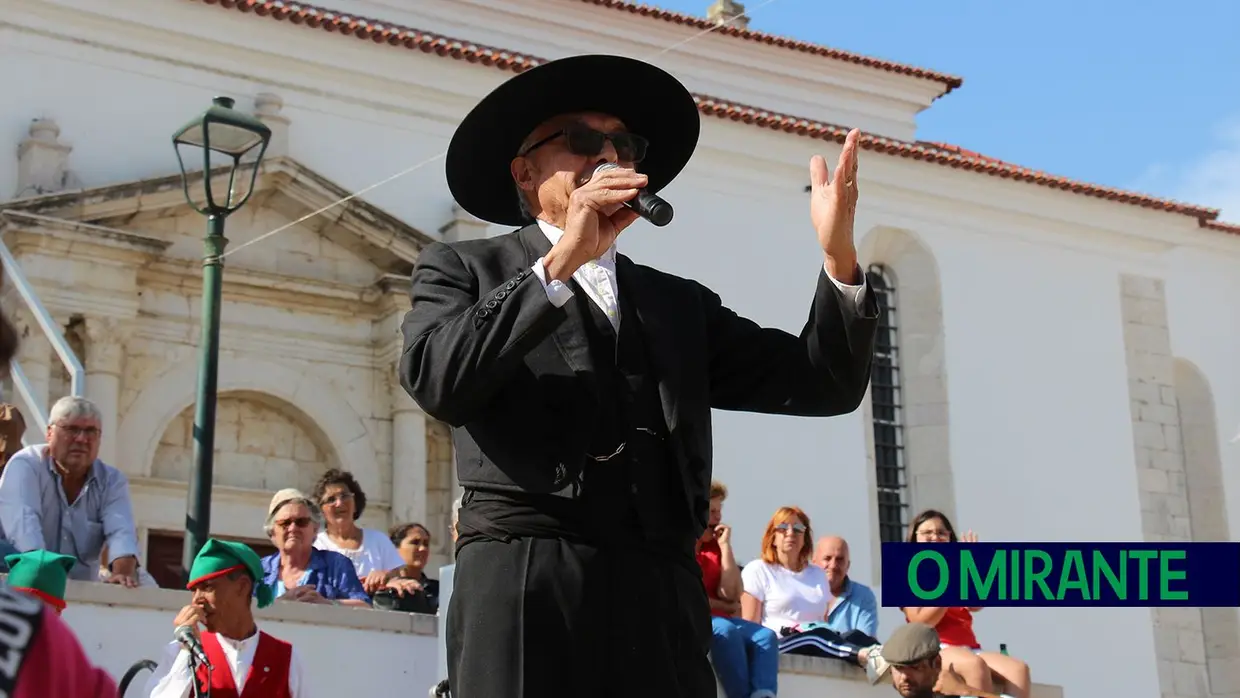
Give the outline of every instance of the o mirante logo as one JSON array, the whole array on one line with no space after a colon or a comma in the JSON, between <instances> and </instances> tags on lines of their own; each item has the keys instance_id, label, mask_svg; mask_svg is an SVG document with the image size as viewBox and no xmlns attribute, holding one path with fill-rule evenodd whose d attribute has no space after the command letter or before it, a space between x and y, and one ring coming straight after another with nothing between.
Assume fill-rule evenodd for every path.
<instances>
[{"instance_id":1,"label":"o mirante logo","mask_svg":"<svg viewBox=\"0 0 1240 698\"><path fill-rule=\"evenodd\" d=\"M1240 543L948 543L944 544L886 543L882 547L882 599L885 607L926 606L1149 606L1240 607Z\"/></svg>"}]
</instances>

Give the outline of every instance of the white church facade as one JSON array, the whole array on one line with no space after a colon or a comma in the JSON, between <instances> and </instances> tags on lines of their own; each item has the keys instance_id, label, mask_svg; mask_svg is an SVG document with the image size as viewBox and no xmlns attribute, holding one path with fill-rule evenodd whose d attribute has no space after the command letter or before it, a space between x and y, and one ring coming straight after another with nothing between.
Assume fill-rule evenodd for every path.
<instances>
[{"instance_id":1,"label":"white church facade","mask_svg":"<svg viewBox=\"0 0 1240 698\"><path fill-rule=\"evenodd\" d=\"M652 60L680 77L699 98L703 138L686 172L663 193L678 213L667 229L638 222L620 238L620 250L637 260L705 283L742 316L795 331L804 321L821 257L807 216L808 161L816 153L833 163L848 127L863 130L857 236L862 260L888 309L872 391L858 412L829 420L715 413L715 474L733 491L725 510L743 558L754 558L766 520L782 504L805 508L817 534L840 534L852 544L854 579L879 584L879 543L896 537L916 510L935 507L988 541L1233 540L1240 530L1240 226L1221 222L1215 210L1065 179L917 138L917 115L961 85L960 78L750 31L740 23L708 33L713 22L610 0L330 0L331 8L265 0L116 0L0 0L0 68L9 87L0 109L0 133L12 155L0 159L0 232L4 244L85 370L85 393L105 411L103 459L127 472L148 565L175 564L183 531L198 358L204 219L186 205L170 134L222 94L265 121L275 133L250 202L227 221L217 446L212 528L216 534L261 541L266 503L277 488L310 486L328 466L353 471L371 501L362 524L378 528L413 519L427 523L436 541L435 563L449 562L447 519L456 490L448 428L423 414L395 380L410 271L426 243L504 233L457 212L446 190L441 156L456 123L483 94L523 67L578 52L611 52ZM1003 643L1031 665L1035 681L1075 694L1179 697L1240 696L1240 620L1232 609L995 609L977 614L977 634L988 648ZM69 376L32 313L10 287L4 303L27 334L19 364L43 407L69 391ZM903 621L897 609L883 609L880 636Z\"/></svg>"}]
</instances>

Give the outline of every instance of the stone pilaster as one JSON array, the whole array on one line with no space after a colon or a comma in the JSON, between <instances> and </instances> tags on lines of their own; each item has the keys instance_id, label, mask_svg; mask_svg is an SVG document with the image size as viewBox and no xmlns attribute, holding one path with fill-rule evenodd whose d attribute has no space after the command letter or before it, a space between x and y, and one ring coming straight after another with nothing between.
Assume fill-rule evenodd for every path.
<instances>
[{"instance_id":1,"label":"stone pilaster","mask_svg":"<svg viewBox=\"0 0 1240 698\"><path fill-rule=\"evenodd\" d=\"M1133 433L1143 537L1152 542L1192 540L1184 454L1174 382L1174 360L1171 352L1164 283L1158 279L1125 275L1121 277L1121 303ZM1206 667L1205 640L1200 609L1190 608L1157 608L1151 610L1161 696L1165 698L1195 698L1209 696Z\"/></svg>"},{"instance_id":2,"label":"stone pilaster","mask_svg":"<svg viewBox=\"0 0 1240 698\"><path fill-rule=\"evenodd\" d=\"M393 375L391 380L392 422L391 436L392 440L392 501L391 516L393 525L411 522L424 522L427 514L427 463L426 416Z\"/></svg>"},{"instance_id":3,"label":"stone pilaster","mask_svg":"<svg viewBox=\"0 0 1240 698\"><path fill-rule=\"evenodd\" d=\"M86 379L85 394L102 412L102 436L99 455L100 459L127 472L139 465L114 462L118 448L116 439L119 417L120 384L123 368L124 346L122 325L113 318L87 318L82 328Z\"/></svg>"},{"instance_id":4,"label":"stone pilaster","mask_svg":"<svg viewBox=\"0 0 1240 698\"><path fill-rule=\"evenodd\" d=\"M19 406L25 418L27 427L25 435L27 443L42 443L46 441L46 433L40 429L33 414L38 411L45 421L51 406L50 397L51 374L53 362L53 351L41 328L27 309L9 302L7 312L21 340L17 360L30 385L36 405L28 405L22 399L14 384L12 395L7 396L8 401Z\"/></svg>"},{"instance_id":5,"label":"stone pilaster","mask_svg":"<svg viewBox=\"0 0 1240 698\"><path fill-rule=\"evenodd\" d=\"M450 426L445 423L427 418L425 432L427 459L426 465L427 483L427 518L425 523L430 529L433 537L432 548L432 562L434 566L450 563L452 546L450 531L451 511L454 494L454 483L455 461Z\"/></svg>"}]
</instances>

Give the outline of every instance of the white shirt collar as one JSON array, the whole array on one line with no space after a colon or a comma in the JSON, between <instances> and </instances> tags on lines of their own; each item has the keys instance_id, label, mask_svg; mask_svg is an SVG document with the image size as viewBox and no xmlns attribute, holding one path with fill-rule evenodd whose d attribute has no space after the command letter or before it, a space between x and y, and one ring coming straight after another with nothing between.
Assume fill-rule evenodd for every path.
<instances>
[{"instance_id":1,"label":"white shirt collar","mask_svg":"<svg viewBox=\"0 0 1240 698\"><path fill-rule=\"evenodd\" d=\"M541 230L553 246L556 244L563 235L563 230L562 230L543 220L538 219L537 222ZM608 266L613 266L617 252L617 246L613 243L597 261L605 262Z\"/></svg>"}]
</instances>

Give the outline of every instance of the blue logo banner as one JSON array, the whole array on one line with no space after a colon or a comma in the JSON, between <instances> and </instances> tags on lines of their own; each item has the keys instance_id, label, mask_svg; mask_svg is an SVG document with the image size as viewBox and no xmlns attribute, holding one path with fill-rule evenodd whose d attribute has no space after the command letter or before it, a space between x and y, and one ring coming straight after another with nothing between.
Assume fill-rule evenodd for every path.
<instances>
[{"instance_id":1,"label":"blue logo banner","mask_svg":"<svg viewBox=\"0 0 1240 698\"><path fill-rule=\"evenodd\" d=\"M1165 607L1240 607L1240 543L1053 543L1029 542L1021 543L882 543L882 599L884 607Z\"/></svg>"}]
</instances>

